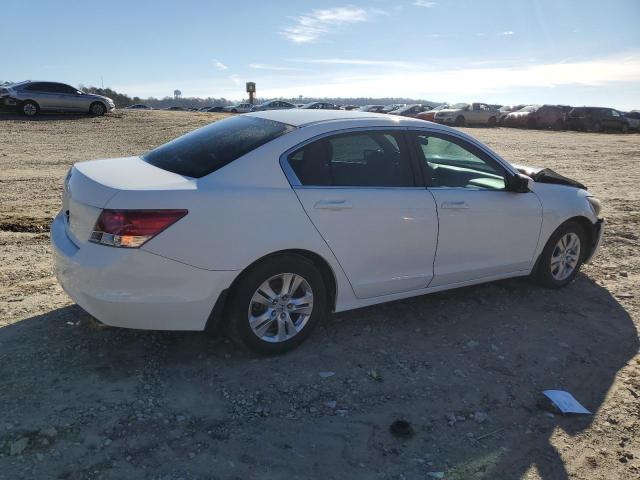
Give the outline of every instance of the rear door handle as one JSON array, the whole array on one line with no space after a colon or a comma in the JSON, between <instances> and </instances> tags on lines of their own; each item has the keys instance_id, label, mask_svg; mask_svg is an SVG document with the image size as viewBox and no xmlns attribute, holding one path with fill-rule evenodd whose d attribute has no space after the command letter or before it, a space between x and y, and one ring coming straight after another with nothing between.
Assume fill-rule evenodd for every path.
<instances>
[{"instance_id":1,"label":"rear door handle","mask_svg":"<svg viewBox=\"0 0 640 480\"><path fill-rule=\"evenodd\" d=\"M468 204L464 201L446 201L441 204L441 208L444 209L466 209L470 208Z\"/></svg>"},{"instance_id":2,"label":"rear door handle","mask_svg":"<svg viewBox=\"0 0 640 480\"><path fill-rule=\"evenodd\" d=\"M345 200L320 200L313 205L315 209L333 210L335 211L340 210L351 209L353 204Z\"/></svg>"}]
</instances>

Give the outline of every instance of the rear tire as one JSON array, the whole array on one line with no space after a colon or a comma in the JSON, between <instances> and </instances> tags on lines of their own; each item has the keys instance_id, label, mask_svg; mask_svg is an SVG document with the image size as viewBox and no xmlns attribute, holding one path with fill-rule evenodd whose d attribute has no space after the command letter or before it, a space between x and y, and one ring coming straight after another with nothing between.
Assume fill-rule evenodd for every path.
<instances>
[{"instance_id":1,"label":"rear tire","mask_svg":"<svg viewBox=\"0 0 640 480\"><path fill-rule=\"evenodd\" d=\"M39 114L40 110L39 106L36 102L32 101L26 101L21 104L20 110L22 114L28 117L33 117Z\"/></svg>"},{"instance_id":2,"label":"rear tire","mask_svg":"<svg viewBox=\"0 0 640 480\"><path fill-rule=\"evenodd\" d=\"M629 127L625 122L621 127L621 132L625 134L628 133L629 129Z\"/></svg>"},{"instance_id":3,"label":"rear tire","mask_svg":"<svg viewBox=\"0 0 640 480\"><path fill-rule=\"evenodd\" d=\"M100 102L93 102L90 106L89 111L91 115L96 116L103 116L106 112L106 108L104 104Z\"/></svg>"},{"instance_id":4,"label":"rear tire","mask_svg":"<svg viewBox=\"0 0 640 480\"><path fill-rule=\"evenodd\" d=\"M597 133L602 131L602 128L600 122L595 122L592 127L592 131Z\"/></svg>"},{"instance_id":5,"label":"rear tire","mask_svg":"<svg viewBox=\"0 0 640 480\"><path fill-rule=\"evenodd\" d=\"M569 221L562 225L552 234L539 257L535 270L531 275L532 279L544 287L556 289L566 286L576 277L588 252L587 235L582 225L575 221Z\"/></svg>"},{"instance_id":6,"label":"rear tire","mask_svg":"<svg viewBox=\"0 0 640 480\"><path fill-rule=\"evenodd\" d=\"M275 255L253 266L242 274L236 283L230 295L228 307L229 329L232 338L255 352L266 354L281 354L298 346L308 338L316 326L327 314L328 296L322 275L313 264L303 256L292 255ZM292 288L286 289L287 283Z\"/></svg>"}]
</instances>

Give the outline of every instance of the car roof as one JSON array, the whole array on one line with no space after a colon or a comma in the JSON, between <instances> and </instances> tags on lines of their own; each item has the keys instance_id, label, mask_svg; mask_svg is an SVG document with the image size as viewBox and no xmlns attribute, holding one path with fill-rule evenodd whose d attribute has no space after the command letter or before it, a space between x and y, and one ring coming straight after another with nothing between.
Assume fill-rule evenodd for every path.
<instances>
[{"instance_id":1,"label":"car roof","mask_svg":"<svg viewBox=\"0 0 640 480\"><path fill-rule=\"evenodd\" d=\"M313 124L344 120L350 120L356 122L366 120L369 125L373 119L381 126L396 126L400 124L408 126L425 126L426 122L422 120L354 110L337 110L290 109L286 110L274 110L254 112L245 115L276 121L298 127ZM437 124L430 124L431 127L436 127Z\"/></svg>"}]
</instances>

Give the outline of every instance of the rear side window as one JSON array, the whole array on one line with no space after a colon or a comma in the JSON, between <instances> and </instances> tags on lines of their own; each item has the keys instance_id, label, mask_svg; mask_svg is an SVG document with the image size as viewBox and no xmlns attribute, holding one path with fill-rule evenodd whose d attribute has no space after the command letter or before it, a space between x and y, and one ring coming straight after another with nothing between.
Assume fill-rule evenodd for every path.
<instances>
[{"instance_id":1,"label":"rear side window","mask_svg":"<svg viewBox=\"0 0 640 480\"><path fill-rule=\"evenodd\" d=\"M254 117L238 116L216 122L177 138L141 156L145 161L157 167L182 175L197 178L210 174L240 157L282 135L292 131L295 127L279 122Z\"/></svg>"},{"instance_id":2,"label":"rear side window","mask_svg":"<svg viewBox=\"0 0 640 480\"><path fill-rule=\"evenodd\" d=\"M398 133L379 131L371 131L345 134L324 138L309 144L289 156L289 163L302 185L309 186L394 187L411 187L415 185L411 161L403 145L402 137Z\"/></svg>"}]
</instances>

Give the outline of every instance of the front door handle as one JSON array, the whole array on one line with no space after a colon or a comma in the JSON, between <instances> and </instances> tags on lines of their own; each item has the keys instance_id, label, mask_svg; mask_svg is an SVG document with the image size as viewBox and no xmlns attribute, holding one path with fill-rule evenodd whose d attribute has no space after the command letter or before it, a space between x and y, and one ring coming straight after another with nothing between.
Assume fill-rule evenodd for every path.
<instances>
[{"instance_id":1,"label":"front door handle","mask_svg":"<svg viewBox=\"0 0 640 480\"><path fill-rule=\"evenodd\" d=\"M345 200L320 200L313 205L315 209L333 210L335 211L340 210L351 209L353 205Z\"/></svg>"},{"instance_id":2,"label":"front door handle","mask_svg":"<svg viewBox=\"0 0 640 480\"><path fill-rule=\"evenodd\" d=\"M470 208L468 204L464 201L446 201L441 204L441 208L444 209L466 209Z\"/></svg>"}]
</instances>

